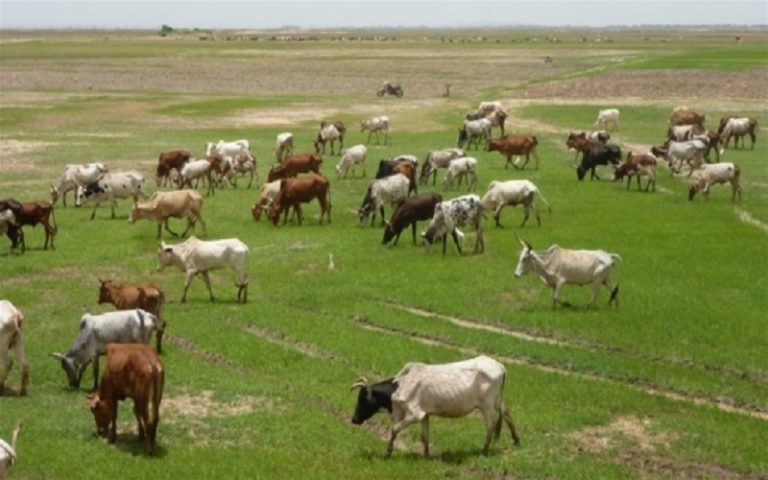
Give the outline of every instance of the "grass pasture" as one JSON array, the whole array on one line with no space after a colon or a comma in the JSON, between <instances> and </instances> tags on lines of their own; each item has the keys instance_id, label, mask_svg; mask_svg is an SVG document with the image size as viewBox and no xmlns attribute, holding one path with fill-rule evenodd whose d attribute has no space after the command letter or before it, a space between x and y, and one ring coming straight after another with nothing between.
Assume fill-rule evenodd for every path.
<instances>
[{"instance_id":1,"label":"grass pasture","mask_svg":"<svg viewBox=\"0 0 768 480\"><path fill-rule=\"evenodd\" d=\"M0 198L48 199L49 182L57 180L65 164L103 161L113 170L134 168L144 173L151 193L157 153L182 147L200 156L207 140L247 138L258 159L259 178L265 180L277 132L292 131L299 151L309 150L321 119L341 119L348 125L347 146L365 142L358 126L362 118L385 113L393 120L393 145L369 147L366 178L337 179L333 169L339 157L325 154L322 171L331 181L333 223L319 226L317 203L305 207L305 224L274 227L249 215L259 189L226 188L203 200L209 238L240 237L251 249L249 303L237 304L230 270L211 274L216 303L209 302L202 279L194 279L186 304L179 304L184 275L171 269L156 273L155 224L127 222L129 202L121 201L115 221L103 205L92 222L89 208L56 207L56 251L42 251L42 229L27 229L27 254L11 253L8 240L0 240L0 298L11 300L26 315L25 342L32 376L28 397L17 397L18 369L7 380L12 394L0 397L0 437L7 439L17 419L25 421L11 478L444 478L768 478L768 282L768 167L766 83L768 38L763 31L564 31L549 35L544 31L497 31L476 42L477 32L399 32L397 41L340 41L327 32L308 42L270 41L268 32L217 32L203 42L193 33L162 38L146 32L0 32ZM356 211L379 158L452 146L463 115L488 99L501 99L509 111L508 131L538 135L540 170L505 171L503 157L478 150L480 196L492 179L528 178L537 184L553 209L520 229L521 209L505 208L501 230L485 222L486 250L481 256L413 247L407 230L396 247L381 247L381 227L358 226ZM48 353L68 349L82 314L111 310L96 303L99 277L154 282L166 292L167 339L163 357L167 372L156 457L143 457L129 403L121 403L118 442L110 447L98 438L84 399L92 378L87 371L81 391L68 390L62 370ZM624 151L662 143L670 110L683 103L705 112L711 129L721 116L739 113L759 119L755 149L728 149L722 158L742 166L743 201L732 204L728 186L713 186L709 201L687 201L686 181L660 166L656 193L644 193L607 180L578 182L564 141L569 130L589 129L599 108L620 107L622 125L612 138ZM360 428L349 423L357 395L348 388L361 375L373 381L393 376L407 361L451 362L481 353L500 359L509 370L505 396L523 443L516 449L505 431L487 458L479 454L485 434L480 417L431 420L432 459L421 459L418 425L402 433L392 459L383 459L390 422L382 413ZM514 278L519 249L515 232L541 250L555 243L564 247L605 249L623 256L612 276L621 286L621 308L608 310L605 289L593 309L584 308L590 289L566 285L562 297L576 307L552 310L549 291L536 277ZM386 78L403 82L405 97L374 97L376 86ZM464 191L442 192L442 171L434 189L448 199ZM476 235L467 228L464 249L470 252ZM453 84L450 98L441 97L444 83ZM327 271L328 255L333 253L336 269Z\"/></svg>"}]
</instances>

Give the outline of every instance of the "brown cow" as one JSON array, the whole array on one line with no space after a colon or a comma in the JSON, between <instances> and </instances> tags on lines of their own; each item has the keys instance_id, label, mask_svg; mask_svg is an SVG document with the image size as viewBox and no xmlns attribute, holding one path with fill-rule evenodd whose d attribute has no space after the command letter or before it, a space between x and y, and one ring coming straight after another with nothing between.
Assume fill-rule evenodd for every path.
<instances>
[{"instance_id":1,"label":"brown cow","mask_svg":"<svg viewBox=\"0 0 768 480\"><path fill-rule=\"evenodd\" d=\"M145 442L145 453L151 456L156 446L156 434L159 421L159 409L164 387L164 366L158 354L149 346L135 343L124 344L110 343L107 347L107 358L106 367L97 392L89 399L90 409L94 416L98 434L107 438L109 443L114 443L116 439L118 401L127 398L132 398L134 402L134 412L138 422L139 440Z\"/></svg>"},{"instance_id":2,"label":"brown cow","mask_svg":"<svg viewBox=\"0 0 768 480\"><path fill-rule=\"evenodd\" d=\"M706 118L705 114L699 113L686 106L682 106L674 109L667 125L697 125L703 128L704 123Z\"/></svg>"},{"instance_id":3,"label":"brown cow","mask_svg":"<svg viewBox=\"0 0 768 480\"><path fill-rule=\"evenodd\" d=\"M486 152L498 151L508 159L505 165L505 170L511 162L515 169L524 169L530 158L532 153L536 161L536 165L535 169L538 170L539 164L539 158L536 152L536 147L538 144L537 138L532 135L508 135L495 139L489 139L486 144ZM526 159L522 167L518 167L516 163L512 163L512 155L525 155Z\"/></svg>"},{"instance_id":4,"label":"brown cow","mask_svg":"<svg viewBox=\"0 0 768 480\"><path fill-rule=\"evenodd\" d=\"M98 304L111 303L115 306L117 310L130 310L140 308L156 316L157 323L156 346L158 353L162 353L162 338L166 325L165 321L161 318L161 310L165 299L163 291L151 283L134 283L124 282L120 284L116 284L110 279L105 280L99 279L100 285Z\"/></svg>"},{"instance_id":5,"label":"brown cow","mask_svg":"<svg viewBox=\"0 0 768 480\"><path fill-rule=\"evenodd\" d=\"M601 142L598 134L598 138L593 138L586 133L588 132L582 132L578 133L570 132L566 142L567 148L576 150L574 161L577 161L579 153L583 154L591 148L605 142Z\"/></svg>"},{"instance_id":6,"label":"brown cow","mask_svg":"<svg viewBox=\"0 0 768 480\"><path fill-rule=\"evenodd\" d=\"M751 141L751 149L754 149L756 138L757 120L751 117L721 117L718 131L718 137L723 143L723 148L727 148L731 138L734 137L734 148L738 148L738 140L741 139L742 144L742 148L745 148L744 137L749 134ZM726 127L732 119L731 125L726 133Z\"/></svg>"},{"instance_id":7,"label":"brown cow","mask_svg":"<svg viewBox=\"0 0 768 480\"><path fill-rule=\"evenodd\" d=\"M166 152L160 154L156 171L156 182L158 187L166 186L172 170L176 169L178 174L181 170L182 166L190 160L191 156L190 152L185 150L176 150L172 151Z\"/></svg>"},{"instance_id":8,"label":"brown cow","mask_svg":"<svg viewBox=\"0 0 768 480\"><path fill-rule=\"evenodd\" d=\"M300 173L313 172L319 174L320 165L322 164L322 158L318 153L305 152L299 154L288 156L282 163L271 168L268 174L268 182L280 179L294 177Z\"/></svg>"},{"instance_id":9,"label":"brown cow","mask_svg":"<svg viewBox=\"0 0 768 480\"><path fill-rule=\"evenodd\" d=\"M629 151L627 155L626 160L617 166L614 171L614 181L621 181L623 177L627 176L627 189L629 190L633 175L637 178L637 186L639 191L641 188L640 176L648 176L648 182L644 191L648 191L652 183L654 192L655 192L656 180L656 169L657 161L654 155L650 153L638 153Z\"/></svg>"},{"instance_id":10,"label":"brown cow","mask_svg":"<svg viewBox=\"0 0 768 480\"><path fill-rule=\"evenodd\" d=\"M34 227L39 223L43 225L45 230L45 236L44 249L48 248L50 242L51 249L55 249L54 242L54 238L57 232L53 205L51 203L42 201L21 203L12 198L0 200L0 211L10 209L15 215L15 224L9 226L7 233L13 244L14 248L20 240L22 250L22 254L26 249L24 235L21 229L26 225Z\"/></svg>"},{"instance_id":11,"label":"brown cow","mask_svg":"<svg viewBox=\"0 0 768 480\"><path fill-rule=\"evenodd\" d=\"M320 224L322 224L323 216L327 214L329 223L331 222L330 185L328 179L321 175L315 174L311 174L291 179L282 179L280 190L274 202L271 206L268 215L274 226L277 225L280 214L284 209L293 207L297 215L299 226L302 222L301 203L308 203L316 198L319 202L321 207Z\"/></svg>"},{"instance_id":12,"label":"brown cow","mask_svg":"<svg viewBox=\"0 0 768 480\"><path fill-rule=\"evenodd\" d=\"M182 235L183 236L193 227L198 220L202 223L204 234L207 235L206 226L201 213L203 204L202 197L196 190L180 190L167 192L155 192L149 200L135 204L128 219L132 224L141 219L148 219L158 222L158 229L157 238L161 238L161 228L164 223L166 231L178 238L178 234L169 229L168 222L169 218L186 218L188 222L187 228Z\"/></svg>"}]
</instances>

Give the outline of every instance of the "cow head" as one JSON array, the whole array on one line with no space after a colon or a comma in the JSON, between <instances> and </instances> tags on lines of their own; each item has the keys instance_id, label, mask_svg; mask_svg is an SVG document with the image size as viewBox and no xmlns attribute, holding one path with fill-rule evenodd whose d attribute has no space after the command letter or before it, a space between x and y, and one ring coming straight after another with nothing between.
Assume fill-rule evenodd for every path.
<instances>
[{"instance_id":1,"label":"cow head","mask_svg":"<svg viewBox=\"0 0 768 480\"><path fill-rule=\"evenodd\" d=\"M439 202L435 207L433 218L426 231L421 234L423 240L424 246L428 248L430 246L434 243L435 239L439 238L453 230L448 224L448 219L446 214L441 207Z\"/></svg>"},{"instance_id":2,"label":"cow head","mask_svg":"<svg viewBox=\"0 0 768 480\"><path fill-rule=\"evenodd\" d=\"M57 187L52 184L51 182L50 187L50 192L52 203L54 203L55 204L60 196L60 192L58 191Z\"/></svg>"},{"instance_id":3,"label":"cow head","mask_svg":"<svg viewBox=\"0 0 768 480\"><path fill-rule=\"evenodd\" d=\"M75 388L79 388L79 387L84 369L84 365L79 365L73 358L59 353L52 353L51 356L60 361L62 367L67 375L70 387Z\"/></svg>"},{"instance_id":4,"label":"cow head","mask_svg":"<svg viewBox=\"0 0 768 480\"><path fill-rule=\"evenodd\" d=\"M518 278L531 271L533 267L534 255L532 246L528 243L517 237L518 241L519 241L523 248L520 254L517 266L516 267L514 275Z\"/></svg>"},{"instance_id":5,"label":"cow head","mask_svg":"<svg viewBox=\"0 0 768 480\"><path fill-rule=\"evenodd\" d=\"M689 201L692 201L697 193L701 190L705 188L707 182L701 178L700 178L689 181Z\"/></svg>"},{"instance_id":6,"label":"cow head","mask_svg":"<svg viewBox=\"0 0 768 480\"><path fill-rule=\"evenodd\" d=\"M102 437L106 437L107 436L112 416L108 403L100 398L98 393L95 393L94 395L88 398L89 406L96 422L97 434Z\"/></svg>"},{"instance_id":7,"label":"cow head","mask_svg":"<svg viewBox=\"0 0 768 480\"><path fill-rule=\"evenodd\" d=\"M360 425L366 420L370 418L380 410L384 409L390 412L392 411L391 399L392 395L397 388L397 383L391 378L369 386L366 379L361 377L352 385L351 389L360 388L355 409L351 422L356 425Z\"/></svg>"},{"instance_id":8,"label":"cow head","mask_svg":"<svg viewBox=\"0 0 768 480\"><path fill-rule=\"evenodd\" d=\"M394 228L389 221L385 221L385 227L383 237L382 244L386 245L395 237L397 233Z\"/></svg>"},{"instance_id":9,"label":"cow head","mask_svg":"<svg viewBox=\"0 0 768 480\"><path fill-rule=\"evenodd\" d=\"M160 272L166 267L173 264L174 254L174 247L171 245L169 245L162 241L160 241L158 248L158 262L157 271Z\"/></svg>"},{"instance_id":10,"label":"cow head","mask_svg":"<svg viewBox=\"0 0 768 480\"><path fill-rule=\"evenodd\" d=\"M468 141L468 133L465 127L463 128L459 128L458 131L457 146L458 148L462 148L464 144Z\"/></svg>"},{"instance_id":11,"label":"cow head","mask_svg":"<svg viewBox=\"0 0 768 480\"><path fill-rule=\"evenodd\" d=\"M100 286L98 304L107 303L113 302L113 300L110 288L112 287L113 283L111 279L103 280L99 278Z\"/></svg>"}]
</instances>

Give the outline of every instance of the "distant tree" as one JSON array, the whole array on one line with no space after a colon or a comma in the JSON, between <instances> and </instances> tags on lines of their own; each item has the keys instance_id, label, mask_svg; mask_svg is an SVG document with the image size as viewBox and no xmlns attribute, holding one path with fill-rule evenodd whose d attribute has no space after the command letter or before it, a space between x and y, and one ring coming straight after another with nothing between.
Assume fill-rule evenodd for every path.
<instances>
[{"instance_id":1,"label":"distant tree","mask_svg":"<svg viewBox=\"0 0 768 480\"><path fill-rule=\"evenodd\" d=\"M160 31L160 36L164 36L163 37L174 31L174 30L171 26L164 24L163 24Z\"/></svg>"}]
</instances>

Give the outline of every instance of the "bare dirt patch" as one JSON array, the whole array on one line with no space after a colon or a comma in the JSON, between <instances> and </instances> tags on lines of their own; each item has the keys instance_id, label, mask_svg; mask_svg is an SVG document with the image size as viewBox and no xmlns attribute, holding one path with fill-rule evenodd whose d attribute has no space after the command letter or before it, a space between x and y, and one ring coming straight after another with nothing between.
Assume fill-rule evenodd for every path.
<instances>
[{"instance_id":1,"label":"bare dirt patch","mask_svg":"<svg viewBox=\"0 0 768 480\"><path fill-rule=\"evenodd\" d=\"M163 420L169 423L176 423L182 421L186 416L198 419L223 417L248 414L257 411L273 411L280 408L271 398L256 396L237 396L233 401L225 402L215 400L213 391L205 390L196 394L184 393L172 397L166 396L161 404Z\"/></svg>"},{"instance_id":2,"label":"bare dirt patch","mask_svg":"<svg viewBox=\"0 0 768 480\"><path fill-rule=\"evenodd\" d=\"M652 422L646 418L641 420L634 416L622 416L607 425L588 427L580 431L572 433L570 436L574 439L585 449L594 453L604 452L624 440L629 440L642 450L651 451L656 451L658 446L668 447L675 438L665 433L653 433L648 430Z\"/></svg>"},{"instance_id":3,"label":"bare dirt patch","mask_svg":"<svg viewBox=\"0 0 768 480\"><path fill-rule=\"evenodd\" d=\"M56 145L55 143L38 141L21 141L13 139L0 139L0 169L0 173L37 171L38 167L35 162L25 157L29 154Z\"/></svg>"}]
</instances>

